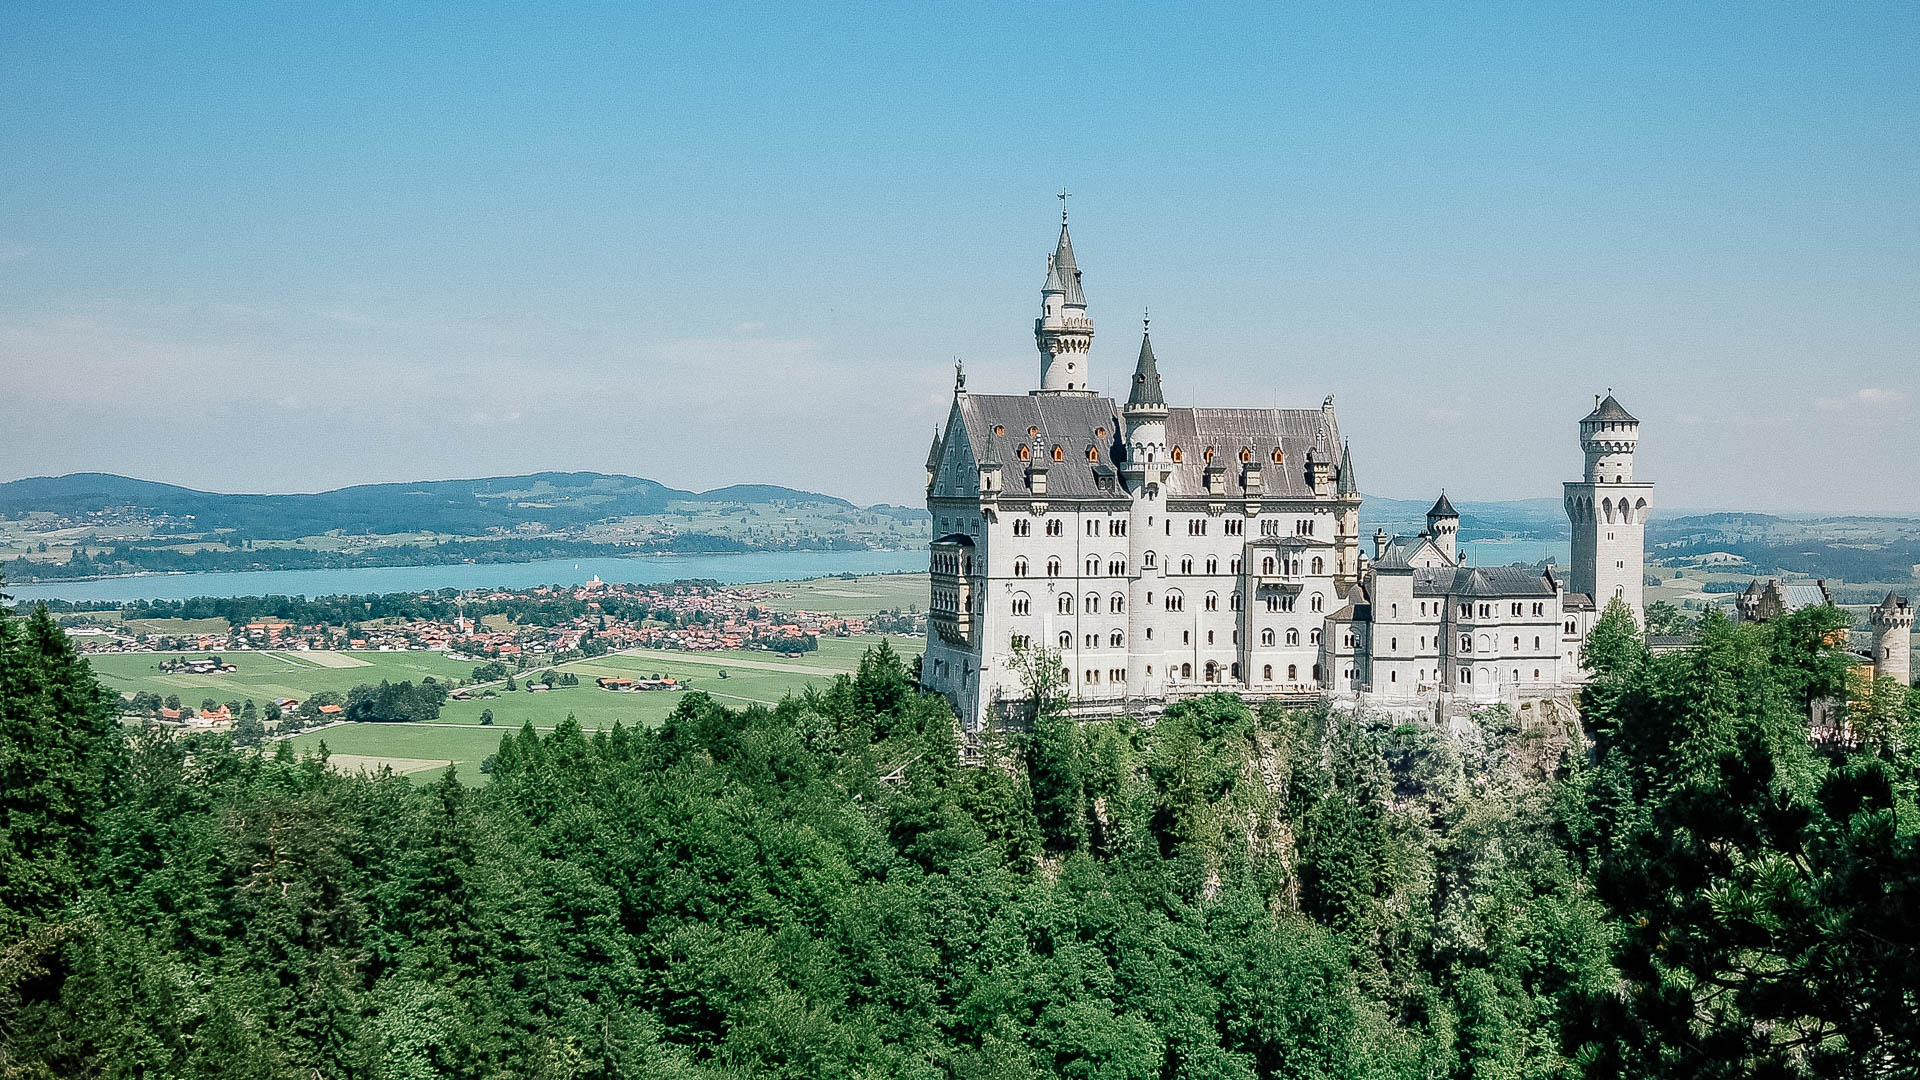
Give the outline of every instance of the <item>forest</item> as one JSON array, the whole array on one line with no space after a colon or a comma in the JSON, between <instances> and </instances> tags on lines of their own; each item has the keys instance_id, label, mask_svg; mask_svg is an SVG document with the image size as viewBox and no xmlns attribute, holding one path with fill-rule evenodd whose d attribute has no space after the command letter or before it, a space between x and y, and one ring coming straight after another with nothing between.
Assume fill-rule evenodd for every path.
<instances>
[{"instance_id":1,"label":"forest","mask_svg":"<svg viewBox=\"0 0 1920 1080\"><path fill-rule=\"evenodd\" d=\"M114 706L44 609L0 621L0 1077L385 1078L447 1077L1406 1078L1915 1076L1920 1067L1919 719L1904 687L1849 685L1836 611L1815 608L1757 627L1705 614L1697 650L1651 655L1617 607L1591 638L1580 719L1557 728L1495 709L1443 728L1317 708L1290 711L1218 695L1179 703L1153 722L1074 722L1037 677L1032 728L962 745L951 713L887 647L870 650L856 674L769 707L734 709L692 693L660 728L505 732L486 785L339 773L320 755L119 727ZM1810 710L1838 701L1840 723L1810 729Z\"/></svg>"}]
</instances>

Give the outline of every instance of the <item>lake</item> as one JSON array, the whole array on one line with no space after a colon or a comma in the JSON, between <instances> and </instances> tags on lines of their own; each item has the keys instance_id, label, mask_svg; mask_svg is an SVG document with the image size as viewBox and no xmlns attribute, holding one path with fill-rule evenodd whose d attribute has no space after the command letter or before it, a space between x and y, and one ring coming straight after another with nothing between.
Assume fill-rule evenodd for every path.
<instances>
[{"instance_id":1,"label":"lake","mask_svg":"<svg viewBox=\"0 0 1920 1080\"><path fill-rule=\"evenodd\" d=\"M551 584L581 584L596 576L612 584L656 584L689 579L710 579L726 584L809 579L838 575L922 572L928 567L925 549L894 551L762 552L697 555L664 555L509 563L150 575L86 581L9 585L4 590L22 602L53 599L119 604L139 600L178 600L204 596L294 595L315 596L431 591L446 588L522 588ZM1563 568L1571 560L1567 542L1523 539L1483 539L1466 543L1469 564L1488 566L1553 558Z\"/></svg>"},{"instance_id":2,"label":"lake","mask_svg":"<svg viewBox=\"0 0 1920 1080\"><path fill-rule=\"evenodd\" d=\"M49 599L95 601L116 604L139 600L178 600L204 596L294 595L315 596L431 591L446 588L522 588L550 584L581 584L596 576L612 584L655 584L690 579L710 579L726 584L819 578L845 574L875 574L926 571L928 558L926 549L894 551L756 552L701 555L664 555L507 563L150 575L84 581L7 585L3 590L22 602Z\"/></svg>"}]
</instances>

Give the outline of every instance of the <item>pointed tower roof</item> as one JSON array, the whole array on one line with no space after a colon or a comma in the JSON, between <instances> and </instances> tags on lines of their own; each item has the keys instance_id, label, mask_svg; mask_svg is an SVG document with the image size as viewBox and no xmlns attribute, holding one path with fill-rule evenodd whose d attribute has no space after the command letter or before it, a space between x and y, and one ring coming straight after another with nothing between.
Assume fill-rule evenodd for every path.
<instances>
[{"instance_id":1,"label":"pointed tower roof","mask_svg":"<svg viewBox=\"0 0 1920 1080\"><path fill-rule=\"evenodd\" d=\"M1086 307L1086 300L1082 288L1080 272L1076 263L1067 224L1063 217L1062 227L1056 249L1050 261L1047 291L1061 291L1064 295L1064 303L1069 306Z\"/></svg>"},{"instance_id":2,"label":"pointed tower roof","mask_svg":"<svg viewBox=\"0 0 1920 1080\"><path fill-rule=\"evenodd\" d=\"M1894 612L1908 606L1907 601L1892 590L1889 590L1876 610L1883 612Z\"/></svg>"},{"instance_id":3,"label":"pointed tower roof","mask_svg":"<svg viewBox=\"0 0 1920 1080\"><path fill-rule=\"evenodd\" d=\"M1353 472L1350 447L1350 443L1343 443L1343 449L1336 491L1338 495L1357 494L1357 487Z\"/></svg>"},{"instance_id":4,"label":"pointed tower roof","mask_svg":"<svg viewBox=\"0 0 1920 1080\"><path fill-rule=\"evenodd\" d=\"M1451 518L1456 518L1460 516L1443 491L1434 505L1427 514L1428 519Z\"/></svg>"},{"instance_id":5,"label":"pointed tower roof","mask_svg":"<svg viewBox=\"0 0 1920 1080\"><path fill-rule=\"evenodd\" d=\"M1147 328L1144 324L1142 343L1126 407L1130 409L1143 408L1165 408L1164 394Z\"/></svg>"},{"instance_id":6,"label":"pointed tower roof","mask_svg":"<svg viewBox=\"0 0 1920 1080\"><path fill-rule=\"evenodd\" d=\"M1595 421L1637 423L1637 419L1625 410L1610 392L1604 399L1597 402L1593 412L1583 419L1586 421Z\"/></svg>"},{"instance_id":7,"label":"pointed tower roof","mask_svg":"<svg viewBox=\"0 0 1920 1080\"><path fill-rule=\"evenodd\" d=\"M932 441L927 460L927 469L934 469L938 467L943 450L941 433L937 427L933 433Z\"/></svg>"}]
</instances>

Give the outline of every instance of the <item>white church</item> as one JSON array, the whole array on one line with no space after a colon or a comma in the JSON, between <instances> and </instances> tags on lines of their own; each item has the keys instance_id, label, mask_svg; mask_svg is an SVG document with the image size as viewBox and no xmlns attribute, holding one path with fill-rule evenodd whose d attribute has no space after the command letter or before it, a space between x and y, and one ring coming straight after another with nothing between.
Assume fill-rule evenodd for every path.
<instances>
[{"instance_id":1,"label":"white church","mask_svg":"<svg viewBox=\"0 0 1920 1080\"><path fill-rule=\"evenodd\" d=\"M1089 367L1094 330L1064 215L1058 243L1049 260L1035 335L1040 354L1040 385L1023 395L973 394L957 372L952 406L927 458L927 502L934 524L930 620L921 684L947 697L969 731L1024 700L1017 658L1039 648L1056 652L1077 712L1147 710L1184 696L1226 690L1252 699L1321 697L1389 705L1516 702L1578 685L1580 648L1599 611L1614 596L1641 615L1645 522L1653 489L1632 474L1638 422L1610 395L1580 422L1584 477L1564 486L1573 539L1571 570L1465 566L1457 541L1460 517L1442 494L1418 536L1374 535L1366 552L1359 534L1360 494L1331 398L1308 409L1174 408L1167 406L1150 338L1144 333L1124 403L1096 392Z\"/></svg>"}]
</instances>

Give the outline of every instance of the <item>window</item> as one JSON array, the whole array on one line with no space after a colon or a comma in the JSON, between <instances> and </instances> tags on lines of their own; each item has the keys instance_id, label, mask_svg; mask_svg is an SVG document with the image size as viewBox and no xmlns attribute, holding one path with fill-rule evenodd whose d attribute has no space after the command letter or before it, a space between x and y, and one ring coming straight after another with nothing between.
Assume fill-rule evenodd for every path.
<instances>
[{"instance_id":1,"label":"window","mask_svg":"<svg viewBox=\"0 0 1920 1080\"><path fill-rule=\"evenodd\" d=\"M1287 680L1290 682L1298 682L1298 669L1296 664L1289 664L1287 667Z\"/></svg>"},{"instance_id":2,"label":"window","mask_svg":"<svg viewBox=\"0 0 1920 1080\"><path fill-rule=\"evenodd\" d=\"M1218 681L1219 673L1219 667L1217 663L1213 661L1208 661L1205 666L1204 673L1205 681L1209 683L1213 683Z\"/></svg>"},{"instance_id":3,"label":"window","mask_svg":"<svg viewBox=\"0 0 1920 1080\"><path fill-rule=\"evenodd\" d=\"M1271 457L1273 463L1279 464L1284 462L1284 456L1282 448L1277 445L1272 452Z\"/></svg>"},{"instance_id":4,"label":"window","mask_svg":"<svg viewBox=\"0 0 1920 1080\"><path fill-rule=\"evenodd\" d=\"M1205 596L1203 602L1204 611L1218 611L1218 594L1213 592L1208 592Z\"/></svg>"},{"instance_id":5,"label":"window","mask_svg":"<svg viewBox=\"0 0 1920 1080\"><path fill-rule=\"evenodd\" d=\"M1071 614L1073 610L1073 598L1071 594L1065 593L1061 593L1057 598L1057 613L1062 614Z\"/></svg>"},{"instance_id":6,"label":"window","mask_svg":"<svg viewBox=\"0 0 1920 1080\"><path fill-rule=\"evenodd\" d=\"M1166 594L1165 599L1165 606L1166 610L1175 612L1183 610L1184 602L1183 595L1176 591L1171 591Z\"/></svg>"},{"instance_id":7,"label":"window","mask_svg":"<svg viewBox=\"0 0 1920 1080\"><path fill-rule=\"evenodd\" d=\"M1324 568L1324 560L1320 557L1316 556L1311 561L1311 573L1317 576L1323 574Z\"/></svg>"},{"instance_id":8,"label":"window","mask_svg":"<svg viewBox=\"0 0 1920 1080\"><path fill-rule=\"evenodd\" d=\"M1031 522L1027 519L1018 519L1013 522L1012 532L1014 536L1023 537L1029 536L1031 532Z\"/></svg>"},{"instance_id":9,"label":"window","mask_svg":"<svg viewBox=\"0 0 1920 1080\"><path fill-rule=\"evenodd\" d=\"M1470 619L1472 616L1472 605L1469 603L1465 603L1460 606L1460 617L1464 619Z\"/></svg>"},{"instance_id":10,"label":"window","mask_svg":"<svg viewBox=\"0 0 1920 1080\"><path fill-rule=\"evenodd\" d=\"M1070 632L1066 631L1061 631L1058 636L1058 645L1061 650L1068 650L1072 648L1072 636Z\"/></svg>"},{"instance_id":11,"label":"window","mask_svg":"<svg viewBox=\"0 0 1920 1080\"><path fill-rule=\"evenodd\" d=\"M1116 518L1109 521L1109 536L1126 536L1128 523L1125 519L1120 519Z\"/></svg>"},{"instance_id":12,"label":"window","mask_svg":"<svg viewBox=\"0 0 1920 1080\"><path fill-rule=\"evenodd\" d=\"M1183 557L1180 564L1180 574L1193 574L1193 559L1190 557Z\"/></svg>"},{"instance_id":13,"label":"window","mask_svg":"<svg viewBox=\"0 0 1920 1080\"><path fill-rule=\"evenodd\" d=\"M1302 536L1310 536L1314 534L1315 524L1312 519L1300 519L1295 522L1295 534Z\"/></svg>"},{"instance_id":14,"label":"window","mask_svg":"<svg viewBox=\"0 0 1920 1080\"><path fill-rule=\"evenodd\" d=\"M1182 463L1184 459L1182 447L1174 446L1171 451L1170 457L1173 463Z\"/></svg>"},{"instance_id":15,"label":"window","mask_svg":"<svg viewBox=\"0 0 1920 1080\"><path fill-rule=\"evenodd\" d=\"M1535 681L1539 680L1540 676L1540 669L1533 669L1533 677Z\"/></svg>"},{"instance_id":16,"label":"window","mask_svg":"<svg viewBox=\"0 0 1920 1080\"><path fill-rule=\"evenodd\" d=\"M1085 673L1085 682L1092 684L1097 684L1100 680L1099 671L1094 669L1088 669Z\"/></svg>"},{"instance_id":17,"label":"window","mask_svg":"<svg viewBox=\"0 0 1920 1080\"><path fill-rule=\"evenodd\" d=\"M1273 668L1271 664L1263 665L1262 677L1264 681L1271 682L1273 678Z\"/></svg>"},{"instance_id":18,"label":"window","mask_svg":"<svg viewBox=\"0 0 1920 1080\"><path fill-rule=\"evenodd\" d=\"M1188 527L1189 535L1198 536L1207 535L1207 523L1205 519L1191 519L1188 523Z\"/></svg>"},{"instance_id":19,"label":"window","mask_svg":"<svg viewBox=\"0 0 1920 1080\"><path fill-rule=\"evenodd\" d=\"M1281 606L1280 602L1281 598L1276 595L1269 595L1264 598L1265 609L1270 613L1278 612Z\"/></svg>"},{"instance_id":20,"label":"window","mask_svg":"<svg viewBox=\"0 0 1920 1080\"><path fill-rule=\"evenodd\" d=\"M1123 632L1115 628L1111 633L1109 637L1109 645L1114 648L1119 648L1123 646L1124 640Z\"/></svg>"},{"instance_id":21,"label":"window","mask_svg":"<svg viewBox=\"0 0 1920 1080\"><path fill-rule=\"evenodd\" d=\"M1520 616L1522 612L1522 605L1517 602L1510 604L1510 615L1515 616Z\"/></svg>"},{"instance_id":22,"label":"window","mask_svg":"<svg viewBox=\"0 0 1920 1080\"><path fill-rule=\"evenodd\" d=\"M1180 667L1180 678L1188 680L1192 679L1192 667L1190 663L1183 663Z\"/></svg>"},{"instance_id":23,"label":"window","mask_svg":"<svg viewBox=\"0 0 1920 1080\"><path fill-rule=\"evenodd\" d=\"M1085 572L1086 576L1098 576L1100 569L1100 559L1097 555L1087 557L1085 564Z\"/></svg>"},{"instance_id":24,"label":"window","mask_svg":"<svg viewBox=\"0 0 1920 1080\"><path fill-rule=\"evenodd\" d=\"M1264 537L1271 537L1279 535L1279 522L1271 520L1264 520L1260 522L1260 535Z\"/></svg>"},{"instance_id":25,"label":"window","mask_svg":"<svg viewBox=\"0 0 1920 1080\"><path fill-rule=\"evenodd\" d=\"M1047 576L1051 578L1060 576L1060 560L1056 557L1048 559L1047 568Z\"/></svg>"},{"instance_id":26,"label":"window","mask_svg":"<svg viewBox=\"0 0 1920 1080\"><path fill-rule=\"evenodd\" d=\"M1397 652L1397 637L1390 637L1389 652Z\"/></svg>"},{"instance_id":27,"label":"window","mask_svg":"<svg viewBox=\"0 0 1920 1080\"><path fill-rule=\"evenodd\" d=\"M1111 576L1125 576L1126 572L1126 565L1124 560L1115 559L1108 563L1108 574Z\"/></svg>"},{"instance_id":28,"label":"window","mask_svg":"<svg viewBox=\"0 0 1920 1080\"><path fill-rule=\"evenodd\" d=\"M1237 681L1241 678L1240 665L1236 662L1232 662L1229 667L1229 677L1233 680Z\"/></svg>"},{"instance_id":29,"label":"window","mask_svg":"<svg viewBox=\"0 0 1920 1080\"><path fill-rule=\"evenodd\" d=\"M1088 519L1085 524L1085 531L1087 536L1096 536L1100 535L1100 522L1096 519Z\"/></svg>"},{"instance_id":30,"label":"window","mask_svg":"<svg viewBox=\"0 0 1920 1080\"><path fill-rule=\"evenodd\" d=\"M1533 646L1537 652L1541 647L1541 639L1539 636L1535 636Z\"/></svg>"},{"instance_id":31,"label":"window","mask_svg":"<svg viewBox=\"0 0 1920 1080\"><path fill-rule=\"evenodd\" d=\"M1206 561L1205 566L1207 575L1213 575L1218 573L1218 562L1217 558L1209 557Z\"/></svg>"},{"instance_id":32,"label":"window","mask_svg":"<svg viewBox=\"0 0 1920 1080\"><path fill-rule=\"evenodd\" d=\"M1064 448L1060 445L1056 444L1052 449L1051 456L1054 462L1059 463L1064 461Z\"/></svg>"},{"instance_id":33,"label":"window","mask_svg":"<svg viewBox=\"0 0 1920 1080\"><path fill-rule=\"evenodd\" d=\"M1011 636L1010 642L1010 646L1013 651L1023 651L1029 647L1029 639L1027 635L1021 635L1017 634Z\"/></svg>"},{"instance_id":34,"label":"window","mask_svg":"<svg viewBox=\"0 0 1920 1080\"><path fill-rule=\"evenodd\" d=\"M1319 593L1314 593L1311 599L1311 610L1317 613L1323 611L1324 601L1323 596Z\"/></svg>"},{"instance_id":35,"label":"window","mask_svg":"<svg viewBox=\"0 0 1920 1080\"><path fill-rule=\"evenodd\" d=\"M1056 518L1051 518L1046 521L1044 532L1046 536L1055 537L1063 535L1063 525L1061 520Z\"/></svg>"},{"instance_id":36,"label":"window","mask_svg":"<svg viewBox=\"0 0 1920 1080\"><path fill-rule=\"evenodd\" d=\"M1109 599L1109 612L1116 614L1124 613L1125 608L1125 602L1124 595L1120 593L1113 593Z\"/></svg>"},{"instance_id":37,"label":"window","mask_svg":"<svg viewBox=\"0 0 1920 1080\"><path fill-rule=\"evenodd\" d=\"M1355 647L1356 640L1354 634L1349 630L1343 634L1342 644L1344 648L1351 649Z\"/></svg>"},{"instance_id":38,"label":"window","mask_svg":"<svg viewBox=\"0 0 1920 1080\"><path fill-rule=\"evenodd\" d=\"M1285 644L1288 646L1298 646L1299 642L1299 632L1297 628L1288 628L1285 633Z\"/></svg>"},{"instance_id":39,"label":"window","mask_svg":"<svg viewBox=\"0 0 1920 1080\"><path fill-rule=\"evenodd\" d=\"M1574 620L1566 620L1564 628L1564 633L1569 636L1575 635L1577 632L1576 625Z\"/></svg>"},{"instance_id":40,"label":"window","mask_svg":"<svg viewBox=\"0 0 1920 1080\"><path fill-rule=\"evenodd\" d=\"M1125 669L1109 669L1109 680L1117 684L1124 683L1125 679Z\"/></svg>"},{"instance_id":41,"label":"window","mask_svg":"<svg viewBox=\"0 0 1920 1080\"><path fill-rule=\"evenodd\" d=\"M1241 573L1242 567L1242 561L1240 557L1236 556L1229 560L1229 573L1237 576Z\"/></svg>"},{"instance_id":42,"label":"window","mask_svg":"<svg viewBox=\"0 0 1920 1080\"><path fill-rule=\"evenodd\" d=\"M1090 650L1099 648L1099 635L1096 633L1086 634L1084 640L1084 647Z\"/></svg>"},{"instance_id":43,"label":"window","mask_svg":"<svg viewBox=\"0 0 1920 1080\"><path fill-rule=\"evenodd\" d=\"M1207 636L1206 640L1208 645L1211 645L1215 643L1215 632L1211 630L1207 631Z\"/></svg>"},{"instance_id":44,"label":"window","mask_svg":"<svg viewBox=\"0 0 1920 1080\"><path fill-rule=\"evenodd\" d=\"M1537 617L1544 615L1544 604L1539 602L1532 603L1532 615Z\"/></svg>"},{"instance_id":45,"label":"window","mask_svg":"<svg viewBox=\"0 0 1920 1080\"><path fill-rule=\"evenodd\" d=\"M1491 618L1491 605L1482 603L1479 607L1479 616L1482 620Z\"/></svg>"},{"instance_id":46,"label":"window","mask_svg":"<svg viewBox=\"0 0 1920 1080\"><path fill-rule=\"evenodd\" d=\"M1096 593L1089 593L1085 595L1084 604L1084 611L1089 614L1098 614L1100 611L1100 596Z\"/></svg>"},{"instance_id":47,"label":"window","mask_svg":"<svg viewBox=\"0 0 1920 1080\"><path fill-rule=\"evenodd\" d=\"M1229 595L1229 609L1233 611L1238 611L1242 610L1242 594L1238 592L1234 592Z\"/></svg>"},{"instance_id":48,"label":"window","mask_svg":"<svg viewBox=\"0 0 1920 1080\"><path fill-rule=\"evenodd\" d=\"M1018 447L1017 452L1017 456L1019 461L1027 462L1031 460L1031 451L1029 447L1023 444Z\"/></svg>"},{"instance_id":49,"label":"window","mask_svg":"<svg viewBox=\"0 0 1920 1080\"><path fill-rule=\"evenodd\" d=\"M1098 462L1099 458L1097 447L1093 445L1088 445L1086 449L1086 457L1089 462Z\"/></svg>"},{"instance_id":50,"label":"window","mask_svg":"<svg viewBox=\"0 0 1920 1080\"><path fill-rule=\"evenodd\" d=\"M1276 560L1271 556L1265 556L1262 562L1262 575L1271 577L1275 574Z\"/></svg>"},{"instance_id":51,"label":"window","mask_svg":"<svg viewBox=\"0 0 1920 1080\"><path fill-rule=\"evenodd\" d=\"M1243 534L1244 524L1243 519L1227 519L1223 524L1223 530L1226 535L1232 535L1237 536Z\"/></svg>"},{"instance_id":52,"label":"window","mask_svg":"<svg viewBox=\"0 0 1920 1080\"><path fill-rule=\"evenodd\" d=\"M1023 557L1015 559L1013 570L1014 576L1019 577L1023 577L1027 576L1028 568L1027 560Z\"/></svg>"},{"instance_id":53,"label":"window","mask_svg":"<svg viewBox=\"0 0 1920 1080\"><path fill-rule=\"evenodd\" d=\"M1191 645L1191 631L1182 630L1182 645Z\"/></svg>"},{"instance_id":54,"label":"window","mask_svg":"<svg viewBox=\"0 0 1920 1080\"><path fill-rule=\"evenodd\" d=\"M1321 632L1319 628L1311 628L1308 634L1308 645L1319 645L1321 638ZM1318 678L1317 670L1314 677Z\"/></svg>"},{"instance_id":55,"label":"window","mask_svg":"<svg viewBox=\"0 0 1920 1080\"><path fill-rule=\"evenodd\" d=\"M1275 644L1275 635L1273 629L1268 628L1261 630L1260 640L1261 646L1270 647Z\"/></svg>"},{"instance_id":56,"label":"window","mask_svg":"<svg viewBox=\"0 0 1920 1080\"><path fill-rule=\"evenodd\" d=\"M1156 565L1156 554L1152 551L1148 551L1143 554L1142 564L1144 569L1153 569Z\"/></svg>"},{"instance_id":57,"label":"window","mask_svg":"<svg viewBox=\"0 0 1920 1080\"><path fill-rule=\"evenodd\" d=\"M1460 652L1472 652L1472 643L1471 634L1461 634Z\"/></svg>"},{"instance_id":58,"label":"window","mask_svg":"<svg viewBox=\"0 0 1920 1080\"><path fill-rule=\"evenodd\" d=\"M1011 599L1011 614L1019 616L1030 615L1030 597L1024 593L1018 593Z\"/></svg>"}]
</instances>

